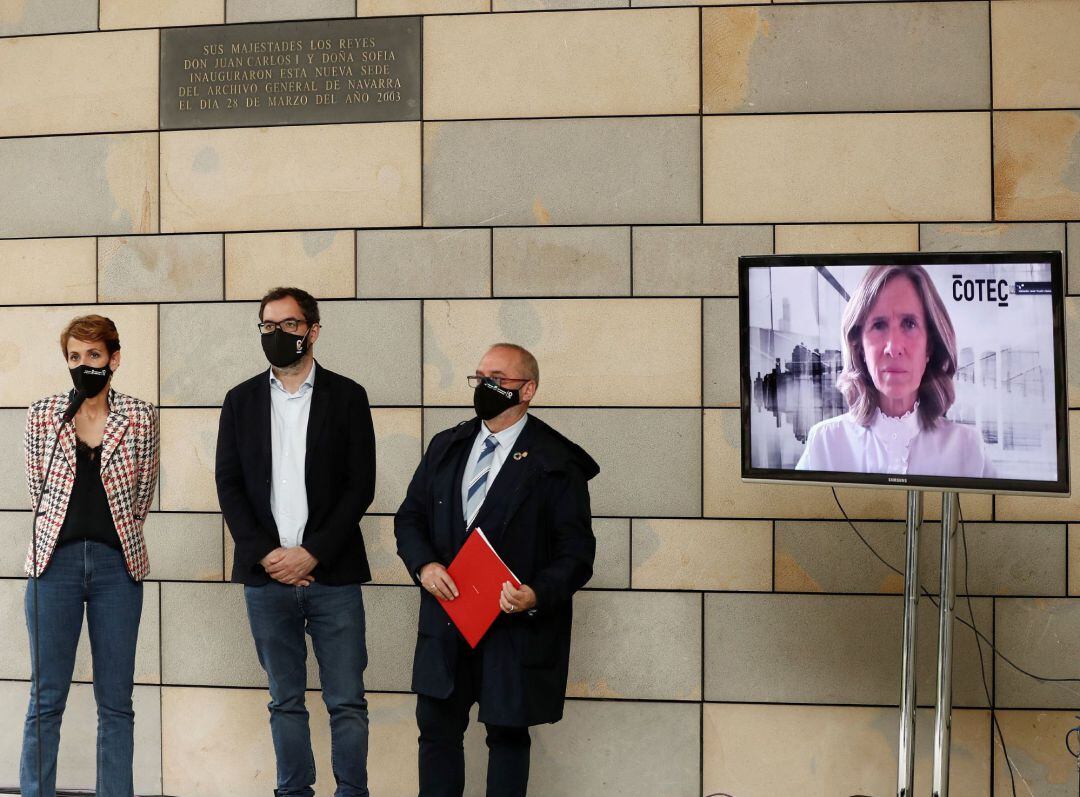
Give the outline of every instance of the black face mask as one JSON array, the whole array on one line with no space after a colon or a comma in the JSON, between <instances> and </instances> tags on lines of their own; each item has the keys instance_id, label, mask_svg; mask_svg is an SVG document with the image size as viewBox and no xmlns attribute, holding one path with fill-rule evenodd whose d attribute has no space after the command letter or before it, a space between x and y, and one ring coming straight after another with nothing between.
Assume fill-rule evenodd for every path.
<instances>
[{"instance_id":1,"label":"black face mask","mask_svg":"<svg viewBox=\"0 0 1080 797\"><path fill-rule=\"evenodd\" d=\"M298 361L308 350L307 338L311 330L303 336L287 333L279 327L272 333L261 335L261 342L264 353L271 365L280 368L284 368L292 365Z\"/></svg>"},{"instance_id":2,"label":"black face mask","mask_svg":"<svg viewBox=\"0 0 1080 797\"><path fill-rule=\"evenodd\" d=\"M96 396L104 390L112 374L111 368L107 365L102 368L96 368L83 364L69 370L74 387L88 398Z\"/></svg>"},{"instance_id":3,"label":"black face mask","mask_svg":"<svg viewBox=\"0 0 1080 797\"><path fill-rule=\"evenodd\" d=\"M478 416L485 421L492 419L520 403L520 390L500 387L494 380L485 379L474 389L473 406Z\"/></svg>"}]
</instances>

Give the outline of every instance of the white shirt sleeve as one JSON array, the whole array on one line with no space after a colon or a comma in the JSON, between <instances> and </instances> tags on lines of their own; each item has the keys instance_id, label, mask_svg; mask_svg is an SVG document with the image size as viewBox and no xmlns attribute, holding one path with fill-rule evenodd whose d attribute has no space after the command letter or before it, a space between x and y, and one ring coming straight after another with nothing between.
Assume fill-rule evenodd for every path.
<instances>
[{"instance_id":1,"label":"white shirt sleeve","mask_svg":"<svg viewBox=\"0 0 1080 797\"><path fill-rule=\"evenodd\" d=\"M818 430L819 426L815 425L809 430L805 447L802 454L795 467L796 470L817 470L822 469L816 463L817 459L816 450L819 444Z\"/></svg>"}]
</instances>

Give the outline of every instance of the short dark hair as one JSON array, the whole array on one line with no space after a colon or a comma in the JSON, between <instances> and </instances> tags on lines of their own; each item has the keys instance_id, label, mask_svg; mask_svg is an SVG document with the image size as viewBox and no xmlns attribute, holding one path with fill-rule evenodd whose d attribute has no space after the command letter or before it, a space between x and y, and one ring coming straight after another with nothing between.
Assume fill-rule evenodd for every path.
<instances>
[{"instance_id":1,"label":"short dark hair","mask_svg":"<svg viewBox=\"0 0 1080 797\"><path fill-rule=\"evenodd\" d=\"M259 311L259 319L262 320L264 308L268 303L291 297L298 303L303 313L305 321L310 325L320 324L320 315L317 300L310 294L302 289L293 287L277 287L267 293L261 300Z\"/></svg>"}]
</instances>

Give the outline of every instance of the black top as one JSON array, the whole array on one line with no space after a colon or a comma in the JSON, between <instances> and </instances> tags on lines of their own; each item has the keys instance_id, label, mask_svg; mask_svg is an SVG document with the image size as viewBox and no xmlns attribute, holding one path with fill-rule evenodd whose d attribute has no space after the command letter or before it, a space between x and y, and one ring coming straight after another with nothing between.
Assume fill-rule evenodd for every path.
<instances>
[{"instance_id":1,"label":"black top","mask_svg":"<svg viewBox=\"0 0 1080 797\"><path fill-rule=\"evenodd\" d=\"M360 522L375 494L375 438L367 394L362 385L317 364L306 439L305 482L309 511L301 545L319 561L312 574L316 582L331 586L368 582L371 578ZM236 546L231 580L255 587L270 581L259 561L281 544L270 504L272 465L270 381L267 370L229 390L221 411L216 453L216 484L221 509Z\"/></svg>"},{"instance_id":2,"label":"black top","mask_svg":"<svg viewBox=\"0 0 1080 797\"><path fill-rule=\"evenodd\" d=\"M93 448L77 438L76 453L76 473L63 525L58 538L58 546L77 541L88 540L103 543L118 550L123 550L110 510L100 471L101 445Z\"/></svg>"}]
</instances>

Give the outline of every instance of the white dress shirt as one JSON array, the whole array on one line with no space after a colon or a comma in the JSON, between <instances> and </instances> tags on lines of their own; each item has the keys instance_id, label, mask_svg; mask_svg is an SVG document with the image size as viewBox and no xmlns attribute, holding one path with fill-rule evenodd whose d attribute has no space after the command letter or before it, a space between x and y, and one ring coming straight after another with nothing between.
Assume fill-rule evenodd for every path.
<instances>
[{"instance_id":1,"label":"white dress shirt","mask_svg":"<svg viewBox=\"0 0 1080 797\"><path fill-rule=\"evenodd\" d=\"M876 410L869 427L864 427L847 414L824 420L811 427L803 454L795 467L799 470L836 471L883 474L901 474L985 478L992 477L991 465L985 454L980 434L974 427L941 418L933 430L921 429L916 408L901 418L889 417Z\"/></svg>"},{"instance_id":2,"label":"white dress shirt","mask_svg":"<svg viewBox=\"0 0 1080 797\"><path fill-rule=\"evenodd\" d=\"M487 428L486 422L482 421L469 455L466 464L461 487L463 513L467 511L468 499L468 486L472 479L472 475L480 456L485 441L490 434L495 434L498 443L492 453L491 467L487 477L487 493L491 489L498 473L517 440L528 419L527 412L520 420L511 426L497 433L493 433Z\"/></svg>"},{"instance_id":3,"label":"white dress shirt","mask_svg":"<svg viewBox=\"0 0 1080 797\"><path fill-rule=\"evenodd\" d=\"M307 433L316 369L313 361L310 371L296 393L290 394L270 369L272 475L271 488L271 510L277 526L280 546L288 548L301 544L308 516L308 506L305 475Z\"/></svg>"}]
</instances>

